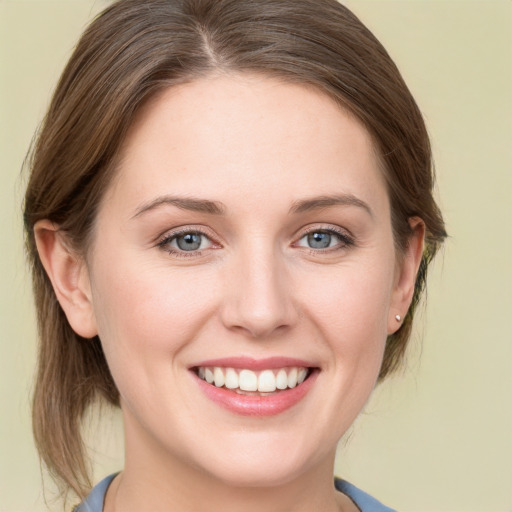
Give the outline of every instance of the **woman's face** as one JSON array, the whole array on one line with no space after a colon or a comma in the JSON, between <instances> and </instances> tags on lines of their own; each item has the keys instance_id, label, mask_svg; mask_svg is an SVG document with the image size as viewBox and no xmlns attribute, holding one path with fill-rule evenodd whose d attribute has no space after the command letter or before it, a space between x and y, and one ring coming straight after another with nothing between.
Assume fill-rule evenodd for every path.
<instances>
[{"instance_id":1,"label":"woman's face","mask_svg":"<svg viewBox=\"0 0 512 512\"><path fill-rule=\"evenodd\" d=\"M255 76L233 75L202 79L164 91L141 112L124 145L118 175L101 204L88 263L92 318L120 393L126 431L128 469L133 458L151 468L159 463L188 472L197 470L226 482L276 485L322 465L331 467L337 442L351 424L370 395L379 372L387 335L399 327L394 315L403 314L403 277L395 254L386 186L367 131L328 97L311 88Z\"/></svg>"}]
</instances>

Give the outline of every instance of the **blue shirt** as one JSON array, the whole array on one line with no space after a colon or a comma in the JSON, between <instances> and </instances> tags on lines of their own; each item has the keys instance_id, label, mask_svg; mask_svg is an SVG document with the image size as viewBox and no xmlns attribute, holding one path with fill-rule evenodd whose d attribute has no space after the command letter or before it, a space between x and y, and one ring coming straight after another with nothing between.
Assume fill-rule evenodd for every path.
<instances>
[{"instance_id":1,"label":"blue shirt","mask_svg":"<svg viewBox=\"0 0 512 512\"><path fill-rule=\"evenodd\" d=\"M362 512L397 512L392 509L385 506L377 500L346 481L336 478L335 481L335 488L349 497ZM74 510L74 512L102 512L107 489L116 475L116 473L105 478L94 487L85 501Z\"/></svg>"}]
</instances>

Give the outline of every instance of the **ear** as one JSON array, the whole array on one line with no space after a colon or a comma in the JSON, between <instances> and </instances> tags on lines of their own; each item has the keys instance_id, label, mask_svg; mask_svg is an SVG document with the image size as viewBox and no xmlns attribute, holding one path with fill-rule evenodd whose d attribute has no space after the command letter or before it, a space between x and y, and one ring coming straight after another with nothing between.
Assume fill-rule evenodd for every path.
<instances>
[{"instance_id":1,"label":"ear","mask_svg":"<svg viewBox=\"0 0 512 512\"><path fill-rule=\"evenodd\" d=\"M395 280L391 302L388 321L388 335L392 334L398 330L401 325L401 321L406 315L412 300L415 288L416 278L423 254L425 231L425 224L419 217L410 217L409 224L411 228L411 234L408 240L408 244L403 254L397 262ZM395 316L399 314L400 320Z\"/></svg>"},{"instance_id":2,"label":"ear","mask_svg":"<svg viewBox=\"0 0 512 512\"><path fill-rule=\"evenodd\" d=\"M51 282L58 300L73 330L80 336L87 338L91 338L97 335L96 321L93 313L90 282L87 268L83 259L71 249L65 234L59 230L59 226L47 220L41 220L34 225L34 232L38 254Z\"/></svg>"}]
</instances>

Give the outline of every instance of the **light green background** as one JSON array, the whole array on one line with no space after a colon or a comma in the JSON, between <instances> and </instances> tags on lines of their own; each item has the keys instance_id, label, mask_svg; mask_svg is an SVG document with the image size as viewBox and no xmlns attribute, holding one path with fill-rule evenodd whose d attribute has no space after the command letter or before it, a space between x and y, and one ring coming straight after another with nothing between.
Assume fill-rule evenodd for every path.
<instances>
[{"instance_id":1,"label":"light green background","mask_svg":"<svg viewBox=\"0 0 512 512\"><path fill-rule=\"evenodd\" d=\"M433 141L439 184L439 197L451 236L430 277L429 304L415 335L405 373L380 387L340 451L337 472L403 512L512 512L512 1L430 0L352 0L346 2L380 38L398 64L424 112ZM19 171L33 132L43 116L52 89L76 39L88 20L107 3L103 0L0 0L0 209L1 213L0 258L0 512L42 512L46 510L42 493L40 469L30 433L29 402L36 345L29 281L22 251L20 204L23 186ZM118 417L114 416L95 429L89 441L97 461L96 478L121 467L122 442ZM52 510L62 510L53 503L50 485L46 496Z\"/></svg>"}]
</instances>

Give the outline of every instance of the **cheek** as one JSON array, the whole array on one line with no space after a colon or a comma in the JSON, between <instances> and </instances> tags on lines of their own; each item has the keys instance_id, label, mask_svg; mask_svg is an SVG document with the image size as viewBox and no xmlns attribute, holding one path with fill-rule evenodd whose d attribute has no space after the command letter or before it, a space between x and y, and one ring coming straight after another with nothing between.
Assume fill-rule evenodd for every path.
<instances>
[{"instance_id":1,"label":"cheek","mask_svg":"<svg viewBox=\"0 0 512 512\"><path fill-rule=\"evenodd\" d=\"M99 268L93 283L93 301L100 339L114 377L142 372L149 376L155 369L155 364L169 367L171 356L176 356L185 345L196 336L214 309L210 283L199 272L185 271L173 272L164 267L151 267L129 263L124 265L110 266L103 272Z\"/></svg>"},{"instance_id":2,"label":"cheek","mask_svg":"<svg viewBox=\"0 0 512 512\"><path fill-rule=\"evenodd\" d=\"M323 337L329 341L330 347L340 361L350 361L354 364L359 359L363 359L373 366L379 365L387 336L387 330L392 283L392 271L388 271L389 265L353 265L347 264L335 269L326 269L325 275L317 274L314 280L309 280L309 286L303 288L304 299L303 304L319 330L323 331Z\"/></svg>"}]
</instances>

